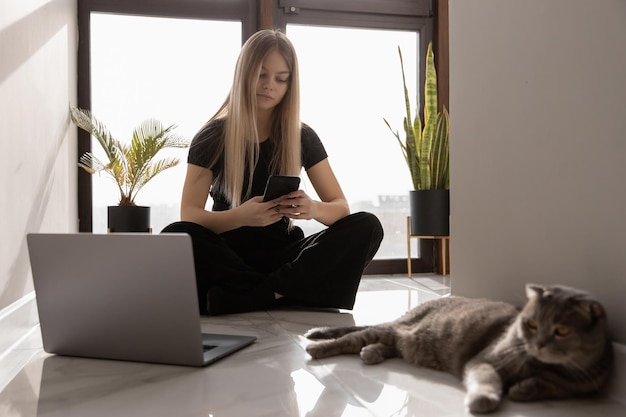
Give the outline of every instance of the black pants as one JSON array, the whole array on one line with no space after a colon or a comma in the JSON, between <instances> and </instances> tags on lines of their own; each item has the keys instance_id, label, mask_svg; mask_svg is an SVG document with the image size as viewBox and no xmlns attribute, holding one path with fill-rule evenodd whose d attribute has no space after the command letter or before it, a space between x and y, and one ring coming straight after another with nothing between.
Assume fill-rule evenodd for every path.
<instances>
[{"instance_id":1,"label":"black pants","mask_svg":"<svg viewBox=\"0 0 626 417\"><path fill-rule=\"evenodd\" d=\"M244 227L219 234L192 222L176 222L163 229L162 233L187 233L192 237L200 313L213 315L248 311L267 308L275 302L274 292L284 295L289 302L315 307L352 308L362 273L377 251L383 238L383 231L380 222L372 213L359 212L343 218L321 232L306 237L298 226L288 229L283 221L267 227Z\"/></svg>"}]
</instances>

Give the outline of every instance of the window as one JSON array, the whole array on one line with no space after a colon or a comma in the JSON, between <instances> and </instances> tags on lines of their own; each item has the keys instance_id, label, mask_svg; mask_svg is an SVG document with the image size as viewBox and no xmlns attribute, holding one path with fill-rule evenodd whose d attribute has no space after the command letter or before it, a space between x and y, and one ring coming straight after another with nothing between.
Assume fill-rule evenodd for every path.
<instances>
[{"instance_id":1,"label":"window","mask_svg":"<svg viewBox=\"0 0 626 417\"><path fill-rule=\"evenodd\" d=\"M313 128L320 136L330 156L330 162L343 188L353 211L368 211L377 215L383 224L386 236L375 258L380 260L406 257L406 215L408 211L408 192L412 187L409 173L397 141L382 120L384 116L400 130L405 107L397 46L403 51L410 92L416 97L417 32L288 24L286 30L298 53L301 74L302 120ZM299 224L308 233L314 231L315 223L302 220ZM311 186L307 191L314 192Z\"/></svg>"},{"instance_id":2,"label":"window","mask_svg":"<svg viewBox=\"0 0 626 417\"><path fill-rule=\"evenodd\" d=\"M78 107L92 110L119 140L129 137L134 127L147 117L158 118L165 125L177 124L176 132L190 138L216 109L211 103L224 101L227 82L223 79L211 80L209 72L217 69L231 72L242 41L257 29L257 5L249 0L188 0L173 2L169 0L127 0L121 3L102 0L80 0L78 4L79 43L78 54ZM79 232L100 232L106 229L102 206L117 204L117 195L111 191L110 184L79 169L78 180ZM181 166L165 172L139 192L137 204L152 205L152 228L158 231L162 223L179 217L178 209L180 185L154 190L161 182L180 183L186 157L185 152ZM88 134L79 130L77 157L92 149ZM169 102L150 96L154 92L175 97ZM163 198L170 198L174 207L161 206ZM144 57L151 52L163 58L163 62L157 62L154 56ZM147 76L161 77L155 85ZM137 77L136 68L142 68L143 72ZM215 65L218 59L224 59L220 66ZM136 24L144 25L141 31L137 30Z\"/></svg>"},{"instance_id":3,"label":"window","mask_svg":"<svg viewBox=\"0 0 626 417\"><path fill-rule=\"evenodd\" d=\"M228 92L242 38L240 21L201 20L114 14L92 13L91 18L91 83L92 111L109 129L116 138L124 142L130 142L132 131L143 119L154 118L161 121L164 126L176 125L175 133L190 140L222 103ZM139 192L135 203L151 207L151 227L157 232L180 217L180 200L186 168L187 149L162 150L157 157L173 156L180 159L179 165L160 174ZM117 204L119 193L115 185L107 176L93 178L93 233L104 233L107 229L107 206ZM96 143L92 148L96 154L102 150Z\"/></svg>"},{"instance_id":4,"label":"window","mask_svg":"<svg viewBox=\"0 0 626 417\"><path fill-rule=\"evenodd\" d=\"M353 1L279 0L274 17L277 26L285 30L297 50L301 73L302 120L312 126L320 136L330 155L329 159L349 201L352 211L366 210L376 214L384 226L385 238L367 273L398 273L406 271L408 192L413 188L407 167L396 140L383 121L385 117L394 128L402 132L402 122L405 111L398 47L402 50L407 83L414 108L422 101L424 74L420 73L420 60L433 36L432 12L428 1L388 0ZM433 242L422 242L414 250L414 271L431 271ZM315 223L299 222L306 232L315 231Z\"/></svg>"},{"instance_id":5,"label":"window","mask_svg":"<svg viewBox=\"0 0 626 417\"><path fill-rule=\"evenodd\" d=\"M406 220L408 191L411 187L407 169L397 144L382 119L386 118L401 131L402 95L397 47L402 47L409 86L422 102L423 74L418 73L419 61L433 35L433 20L430 0L344 0L340 2L327 0L186 0L179 2L164 0L128 0L124 2L82 0L78 3L79 19L79 107L91 109L119 139L126 138L139 122L148 117L158 118L166 125L176 124L178 133L190 139L222 102L231 83L235 60L243 41L259 27L279 27L289 35L298 50L302 74L302 118L318 132L329 152L332 164L350 200L353 211L366 210L375 212L384 224L386 239L377 257L368 269L369 273L406 273ZM152 226L156 231L177 218L186 153L182 151L180 166L162 174L140 192L137 203L152 206ZM102 232L106 223L104 206L116 203L117 195L106 181L79 171L79 230ZM413 271L432 271L432 242L421 241L419 259L414 259ZM163 62L139 73L135 70L154 57L149 55L162 54ZM92 148L85 133L79 131L79 155ZM328 62L336 63L334 71Z\"/></svg>"}]
</instances>

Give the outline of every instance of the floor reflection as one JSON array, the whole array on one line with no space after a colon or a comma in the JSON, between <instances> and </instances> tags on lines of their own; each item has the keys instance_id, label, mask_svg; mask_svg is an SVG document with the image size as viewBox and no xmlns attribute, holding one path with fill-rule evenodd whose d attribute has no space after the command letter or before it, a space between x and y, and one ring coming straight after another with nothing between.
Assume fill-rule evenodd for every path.
<instances>
[{"instance_id":1,"label":"floor reflection","mask_svg":"<svg viewBox=\"0 0 626 417\"><path fill-rule=\"evenodd\" d=\"M51 356L30 345L26 349L35 349L34 356L0 393L0 416L5 417L131 417L296 417L356 417L467 416L463 406L464 391L459 381L449 375L410 366L400 359L390 359L379 365L364 365L357 355L338 356L320 360L312 360L304 350L308 342L302 335L311 327L375 324L394 319L423 301L450 294L445 277L415 275L413 280L400 277L363 280L353 311L313 310L289 308L202 319L202 331L254 334L258 338L256 343L206 368L195 368ZM624 409L607 402L576 401L530 404L506 403L497 416L528 416L555 417L601 415L608 417L624 415Z\"/></svg>"}]
</instances>

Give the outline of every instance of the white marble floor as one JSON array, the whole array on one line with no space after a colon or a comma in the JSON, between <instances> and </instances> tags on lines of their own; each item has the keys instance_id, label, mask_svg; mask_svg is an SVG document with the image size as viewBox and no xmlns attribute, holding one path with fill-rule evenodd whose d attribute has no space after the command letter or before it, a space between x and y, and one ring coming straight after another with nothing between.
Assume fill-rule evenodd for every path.
<instances>
[{"instance_id":1,"label":"white marble floor","mask_svg":"<svg viewBox=\"0 0 626 417\"><path fill-rule=\"evenodd\" d=\"M459 381L449 375L408 366L400 359L389 360L379 365L363 365L357 356L341 356L318 361L309 358L304 349L308 341L301 335L312 326L327 325L370 324L393 319L419 303L449 293L449 283L445 278L434 276L415 276L410 280L405 277L363 278L354 311L321 311L282 309L203 319L203 331L255 335L258 339L256 343L206 368L195 368L51 356L42 351L40 334L36 330L15 349L16 358L28 356L28 361L18 372L0 368L0 416L5 417L75 417L125 416L142 417L195 417L370 416L404 416L451 417L468 415L463 406L464 392ZM506 402L496 416L517 416L604 416L626 416L626 407L603 398L526 404Z\"/></svg>"}]
</instances>

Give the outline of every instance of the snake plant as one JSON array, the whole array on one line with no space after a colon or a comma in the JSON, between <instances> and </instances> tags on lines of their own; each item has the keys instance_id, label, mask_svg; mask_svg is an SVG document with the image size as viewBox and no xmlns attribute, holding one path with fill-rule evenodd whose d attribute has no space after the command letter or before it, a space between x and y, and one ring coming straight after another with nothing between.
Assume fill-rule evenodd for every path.
<instances>
[{"instance_id":1,"label":"snake plant","mask_svg":"<svg viewBox=\"0 0 626 417\"><path fill-rule=\"evenodd\" d=\"M109 162L105 163L90 152L84 153L79 159L78 165L86 171L91 174L103 171L111 176L117 184L120 194L119 206L135 206L135 197L142 187L158 174L163 171L179 164L179 159L171 157L154 160L157 153L163 148L185 148L189 146L186 140L172 132L176 125L165 127L159 121L152 119L147 119L134 129L130 144L125 144L114 138L106 127L87 110L71 107L70 112L72 122L78 127L94 136L104 151Z\"/></svg>"},{"instance_id":2,"label":"snake plant","mask_svg":"<svg viewBox=\"0 0 626 417\"><path fill-rule=\"evenodd\" d=\"M418 113L412 119L410 99L406 83L402 54L400 47L398 49L402 74L406 112L403 122L405 137L403 142L397 130L393 129L388 121L382 118L398 141L410 172L415 190L449 189L449 114L445 107L442 112L438 112L437 93L437 80L434 62L434 55L431 42L428 46L426 57L425 88L423 123Z\"/></svg>"}]
</instances>

